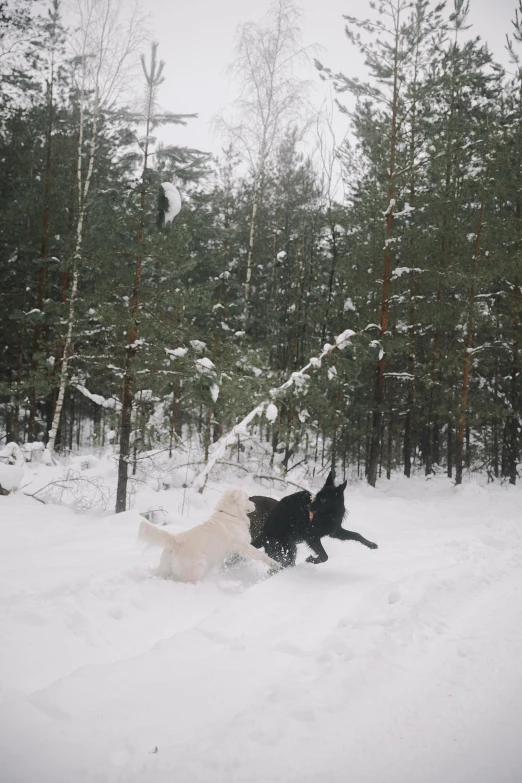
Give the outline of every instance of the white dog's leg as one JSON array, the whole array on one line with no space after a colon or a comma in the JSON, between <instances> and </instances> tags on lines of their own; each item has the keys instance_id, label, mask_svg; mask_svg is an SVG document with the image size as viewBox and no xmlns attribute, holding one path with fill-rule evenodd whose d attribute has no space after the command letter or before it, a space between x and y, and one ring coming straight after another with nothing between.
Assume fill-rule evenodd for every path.
<instances>
[{"instance_id":1,"label":"white dog's leg","mask_svg":"<svg viewBox=\"0 0 522 783\"><path fill-rule=\"evenodd\" d=\"M171 562L172 550L164 549L161 555L159 565L157 571L158 576L164 578L168 578L172 576Z\"/></svg>"},{"instance_id":2,"label":"white dog's leg","mask_svg":"<svg viewBox=\"0 0 522 783\"><path fill-rule=\"evenodd\" d=\"M274 560L267 555L263 551L256 548L250 544L238 544L234 551L243 557L255 560L259 560L263 562L271 568L279 569L282 566L278 562Z\"/></svg>"},{"instance_id":3,"label":"white dog's leg","mask_svg":"<svg viewBox=\"0 0 522 783\"><path fill-rule=\"evenodd\" d=\"M205 557L201 556L196 558L191 562L181 564L181 573L179 577L183 582L195 582L201 580L205 574L208 568L208 563Z\"/></svg>"}]
</instances>

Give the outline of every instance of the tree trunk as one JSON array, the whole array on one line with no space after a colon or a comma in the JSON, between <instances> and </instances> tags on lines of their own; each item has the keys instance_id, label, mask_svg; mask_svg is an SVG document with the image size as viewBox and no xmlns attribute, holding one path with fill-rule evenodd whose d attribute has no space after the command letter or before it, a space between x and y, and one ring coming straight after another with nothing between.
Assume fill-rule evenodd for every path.
<instances>
[{"instance_id":1,"label":"tree trunk","mask_svg":"<svg viewBox=\"0 0 522 783\"><path fill-rule=\"evenodd\" d=\"M134 397L134 368L137 351L136 341L138 336L141 282L145 220L145 213L149 146L155 86L154 81L154 71L151 64L151 78L148 82L148 95L146 127L143 166L141 180L140 213L137 235L137 251L131 303L131 318L132 322L128 337L126 352L126 362L123 386L119 458L118 463L118 479L115 512L119 513L126 510L128 473L128 464L130 453L130 443L132 412Z\"/></svg>"},{"instance_id":2,"label":"tree trunk","mask_svg":"<svg viewBox=\"0 0 522 783\"><path fill-rule=\"evenodd\" d=\"M205 419L204 447L204 459L206 463L208 461L210 444L211 442L211 432L212 412L212 407L209 406L207 409Z\"/></svg>"},{"instance_id":3,"label":"tree trunk","mask_svg":"<svg viewBox=\"0 0 522 783\"><path fill-rule=\"evenodd\" d=\"M130 454L130 444L132 413L134 398L134 367L137 351L136 341L138 334L139 297L141 281L142 257L139 252L136 259L134 283L133 288L131 314L133 321L128 337L125 371L123 382L122 407L120 434L120 443L118 467L118 479L116 501L116 514L126 510L128 471L128 462ZM138 244L140 251L143 238L143 216L141 216L138 232Z\"/></svg>"},{"instance_id":4,"label":"tree trunk","mask_svg":"<svg viewBox=\"0 0 522 783\"><path fill-rule=\"evenodd\" d=\"M407 391L407 406L404 430L404 475L410 479L411 473L412 431L413 414L414 406L414 383L415 361L415 300L414 298L416 289L413 279L410 283L409 335L407 369L408 374Z\"/></svg>"},{"instance_id":5,"label":"tree trunk","mask_svg":"<svg viewBox=\"0 0 522 783\"><path fill-rule=\"evenodd\" d=\"M472 278L468 308L468 323L465 344L465 350L460 400L460 411L456 436L455 455L455 464L456 484L460 486L462 482L463 468L463 452L464 438L468 424L467 417L467 412L473 336L473 321L476 290L476 278L480 253L480 245L484 224L485 193L483 193L480 209L478 226L471 272Z\"/></svg>"},{"instance_id":6,"label":"tree trunk","mask_svg":"<svg viewBox=\"0 0 522 783\"><path fill-rule=\"evenodd\" d=\"M410 302L409 313L408 348L407 371L409 376L407 384L407 406L404 429L404 475L410 479L411 473L411 462L414 396L415 348L415 298L417 291L415 274L412 270L409 275ZM409 188L410 206L414 206L416 198L416 165L415 167L417 144L416 132L417 128L417 95L419 60L420 31L417 27L413 82L412 83L413 97L411 109L411 118L409 148L410 178ZM412 234L409 245L410 255L410 262L413 268L416 253ZM419 15L415 19L420 22Z\"/></svg>"},{"instance_id":7,"label":"tree trunk","mask_svg":"<svg viewBox=\"0 0 522 783\"><path fill-rule=\"evenodd\" d=\"M41 323L37 323L34 328L33 339L32 373L34 378L32 387L29 392L29 406L28 437L29 441L33 441L35 437L35 426L37 399L36 386L36 375L38 371L38 352L40 347ZM39 272L36 306L41 314L43 307L46 273L45 259L42 256L42 263Z\"/></svg>"},{"instance_id":8,"label":"tree trunk","mask_svg":"<svg viewBox=\"0 0 522 783\"><path fill-rule=\"evenodd\" d=\"M330 214L328 214L331 239L331 264L328 282L328 292L326 306L324 312L321 339L323 343L326 339L326 331L329 318L330 309L333 293L333 287L338 259L338 249L335 230L335 223L334 225ZM327 212L331 212L330 207Z\"/></svg>"},{"instance_id":9,"label":"tree trunk","mask_svg":"<svg viewBox=\"0 0 522 783\"><path fill-rule=\"evenodd\" d=\"M247 259L247 266L244 293L245 301L243 319L246 325L248 319L250 302L253 256L253 252L255 236L256 220L258 205L258 197L257 184L254 191L250 222L249 241Z\"/></svg>"},{"instance_id":10,"label":"tree trunk","mask_svg":"<svg viewBox=\"0 0 522 783\"><path fill-rule=\"evenodd\" d=\"M128 350L126 370L123 383L122 406L122 414L120 428L120 449L118 467L118 478L116 504L116 512L118 513L126 510L128 472L128 460L131 430L132 408L132 404L134 397L134 374L130 371L130 363L135 359L135 351Z\"/></svg>"},{"instance_id":11,"label":"tree trunk","mask_svg":"<svg viewBox=\"0 0 522 783\"><path fill-rule=\"evenodd\" d=\"M51 71L51 79L48 87L49 95L48 111L49 115L46 136L46 157L44 179L43 210L40 253L41 263L38 283L36 307L42 314L44 298L46 277L46 265L48 253L48 240L50 221L50 197L51 177L52 143L53 99L53 75ZM41 328L41 323L37 323L34 328L32 370L34 377L34 383L29 393L30 409L28 432L29 440L34 440L34 428L36 413L36 374L38 370L38 353L40 344Z\"/></svg>"},{"instance_id":12,"label":"tree trunk","mask_svg":"<svg viewBox=\"0 0 522 783\"><path fill-rule=\"evenodd\" d=\"M78 288L79 272L76 267L73 273L73 278L69 303L69 311L67 332L63 350L62 364L59 379L59 390L51 428L49 435L48 447L50 451L54 451L57 433L64 400L67 381L69 359L72 342L73 327L75 322L75 308Z\"/></svg>"},{"instance_id":13,"label":"tree trunk","mask_svg":"<svg viewBox=\"0 0 522 783\"><path fill-rule=\"evenodd\" d=\"M20 425L19 418L19 411L21 391L21 383L23 367L24 342L25 334L25 312L27 304L27 293L29 272L26 269L24 276L21 311L22 315L20 322L18 339L17 362L16 387L14 397L11 432L10 437L8 437L8 441L18 442Z\"/></svg>"},{"instance_id":14,"label":"tree trunk","mask_svg":"<svg viewBox=\"0 0 522 783\"><path fill-rule=\"evenodd\" d=\"M394 412L393 408L394 394L394 380L392 377L390 386L388 418L387 437L386 462L386 476L387 480L391 479L393 456L394 421L393 416Z\"/></svg>"},{"instance_id":15,"label":"tree trunk","mask_svg":"<svg viewBox=\"0 0 522 783\"><path fill-rule=\"evenodd\" d=\"M453 432L452 425L451 421L448 422L447 439L447 476L452 479L453 465Z\"/></svg>"},{"instance_id":16,"label":"tree trunk","mask_svg":"<svg viewBox=\"0 0 522 783\"><path fill-rule=\"evenodd\" d=\"M179 376L176 376L173 383L172 421L173 430L180 439L182 435L182 421L181 398L181 382Z\"/></svg>"},{"instance_id":17,"label":"tree trunk","mask_svg":"<svg viewBox=\"0 0 522 783\"><path fill-rule=\"evenodd\" d=\"M292 365L295 369L298 365L300 360L299 351L299 341L301 310L302 274L301 263L302 243L302 239L298 239L296 249L295 272L295 292L294 305L295 309L294 314L294 328L295 330L293 339L292 360Z\"/></svg>"},{"instance_id":18,"label":"tree trunk","mask_svg":"<svg viewBox=\"0 0 522 783\"><path fill-rule=\"evenodd\" d=\"M449 211L455 195L454 160L454 146L456 138L455 123L456 99L457 101L456 89L458 73L457 42L458 30L456 29L452 52L453 59L451 72L448 120L446 128L445 158L446 156L444 187L444 204L442 218L441 255L441 269L442 275L446 273L449 247L448 236ZM438 419L440 404L440 393L441 371L440 365L441 345L441 332L439 323L437 319L433 343L432 354L431 382L429 392L427 446L425 453L425 475L431 474L434 457L434 445L436 436L434 431L438 429ZM437 289L436 307L439 312L442 308L443 296L443 279L441 275Z\"/></svg>"},{"instance_id":19,"label":"tree trunk","mask_svg":"<svg viewBox=\"0 0 522 783\"><path fill-rule=\"evenodd\" d=\"M510 484L515 485L517 480L517 467L519 452L519 430L520 396L519 392L520 376L520 302L521 296L520 281L518 275L515 275L513 298L513 339L511 385L511 406L509 448L508 468Z\"/></svg>"},{"instance_id":20,"label":"tree trunk","mask_svg":"<svg viewBox=\"0 0 522 783\"><path fill-rule=\"evenodd\" d=\"M58 396L48 443L48 447L51 453L54 449L64 399L68 373L68 366L72 344L72 339L76 313L76 301L78 292L79 272L83 240L83 235L86 212L86 205L93 173L96 150L99 107L99 99L98 90L96 90L91 129L91 137L89 141L88 165L84 181L82 164L84 152L85 108L84 98L82 97L80 113L80 123L77 153L78 220L76 234L76 243L73 264L73 273L71 290L69 300L69 308L66 337L64 346Z\"/></svg>"},{"instance_id":21,"label":"tree trunk","mask_svg":"<svg viewBox=\"0 0 522 783\"><path fill-rule=\"evenodd\" d=\"M492 448L493 452L492 457L493 467L493 471L495 478L499 478L499 417L496 410L495 413L492 424ZM496 407L499 403L499 367L498 354L495 355L494 372L494 385L495 401Z\"/></svg>"},{"instance_id":22,"label":"tree trunk","mask_svg":"<svg viewBox=\"0 0 522 783\"><path fill-rule=\"evenodd\" d=\"M249 240L248 247L246 276L244 290L245 301L244 305L243 318L245 329L248 324L250 304L252 271L253 265L253 253L255 238L257 213L264 175L266 142L264 134L263 136L258 164L254 179L254 186L252 206L250 220Z\"/></svg>"},{"instance_id":23,"label":"tree trunk","mask_svg":"<svg viewBox=\"0 0 522 783\"><path fill-rule=\"evenodd\" d=\"M337 410L334 411L334 416L332 432L331 464L331 468L334 474L334 476L336 472L337 452L338 441L337 443L338 435L338 417Z\"/></svg>"},{"instance_id":24,"label":"tree trunk","mask_svg":"<svg viewBox=\"0 0 522 783\"><path fill-rule=\"evenodd\" d=\"M399 13L395 21L395 38L393 92L391 111L390 155L388 169L388 183L387 196L388 204L385 216L385 246L380 321L381 341L386 340L389 323L389 302L392 260L392 246L394 219L395 193L395 165L397 142L398 99L398 63L400 30L399 23ZM385 349L381 346L374 389L374 397L368 473L367 482L374 488L376 484L381 441L382 419L382 407L384 399L385 383L386 357Z\"/></svg>"}]
</instances>

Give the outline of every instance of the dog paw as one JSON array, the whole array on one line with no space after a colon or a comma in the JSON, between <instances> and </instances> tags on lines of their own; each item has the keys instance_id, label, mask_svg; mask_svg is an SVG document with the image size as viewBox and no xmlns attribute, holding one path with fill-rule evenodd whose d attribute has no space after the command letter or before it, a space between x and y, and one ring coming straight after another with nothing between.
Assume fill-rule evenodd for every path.
<instances>
[{"instance_id":1,"label":"dog paw","mask_svg":"<svg viewBox=\"0 0 522 783\"><path fill-rule=\"evenodd\" d=\"M369 541L368 547L371 549L378 549L378 545L376 543L370 542Z\"/></svg>"},{"instance_id":2,"label":"dog paw","mask_svg":"<svg viewBox=\"0 0 522 783\"><path fill-rule=\"evenodd\" d=\"M309 556L306 560L307 563L318 564L321 562L319 559L312 556Z\"/></svg>"}]
</instances>

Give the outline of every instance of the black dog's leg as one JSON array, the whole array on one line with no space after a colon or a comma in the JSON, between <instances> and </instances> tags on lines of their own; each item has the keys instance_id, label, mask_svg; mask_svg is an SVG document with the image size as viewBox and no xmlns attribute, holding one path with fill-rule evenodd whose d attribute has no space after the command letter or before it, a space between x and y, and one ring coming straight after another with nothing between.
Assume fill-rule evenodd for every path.
<instances>
[{"instance_id":1,"label":"black dog's leg","mask_svg":"<svg viewBox=\"0 0 522 783\"><path fill-rule=\"evenodd\" d=\"M269 539L266 543L264 547L266 554L278 562L284 567L294 566L295 564L297 549L296 545L290 542Z\"/></svg>"},{"instance_id":2,"label":"black dog's leg","mask_svg":"<svg viewBox=\"0 0 522 783\"><path fill-rule=\"evenodd\" d=\"M378 545L375 543L370 541L359 534L355 532L348 531L343 528L338 528L336 531L330 534L331 537L341 540L353 540L358 542L366 546L371 549L377 549Z\"/></svg>"},{"instance_id":3,"label":"black dog's leg","mask_svg":"<svg viewBox=\"0 0 522 783\"><path fill-rule=\"evenodd\" d=\"M297 548L295 545L287 543L287 544L282 545L281 549L282 553L282 557L280 558L275 555L274 559L279 561L285 567L295 566L296 557L297 553Z\"/></svg>"},{"instance_id":4,"label":"black dog's leg","mask_svg":"<svg viewBox=\"0 0 522 783\"><path fill-rule=\"evenodd\" d=\"M319 564L328 560L328 556L322 545L321 540L317 538L318 539L311 539L306 541L306 544L314 551L317 556L316 557L310 556L305 561L316 564Z\"/></svg>"},{"instance_id":5,"label":"black dog's leg","mask_svg":"<svg viewBox=\"0 0 522 783\"><path fill-rule=\"evenodd\" d=\"M294 544L270 539L260 535L252 541L252 545L257 548L264 548L266 554L278 562L284 567L294 566L297 552L297 548Z\"/></svg>"}]
</instances>

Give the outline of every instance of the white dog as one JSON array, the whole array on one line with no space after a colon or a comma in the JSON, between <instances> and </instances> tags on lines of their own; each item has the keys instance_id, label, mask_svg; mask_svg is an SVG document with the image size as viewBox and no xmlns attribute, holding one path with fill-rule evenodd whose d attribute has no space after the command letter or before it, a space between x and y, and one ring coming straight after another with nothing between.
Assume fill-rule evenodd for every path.
<instances>
[{"instance_id":1,"label":"white dog","mask_svg":"<svg viewBox=\"0 0 522 783\"><path fill-rule=\"evenodd\" d=\"M181 581L196 581L201 579L212 566L220 565L226 558L236 554L243 557L262 561L272 568L280 568L280 564L269 557L262 551L252 546L247 514L256 508L243 490L233 489L223 493L212 515L208 521L189 530L175 535L161 529L146 521L141 522L138 537L153 546L163 547L159 568L159 575L166 577L172 576Z\"/></svg>"}]
</instances>

